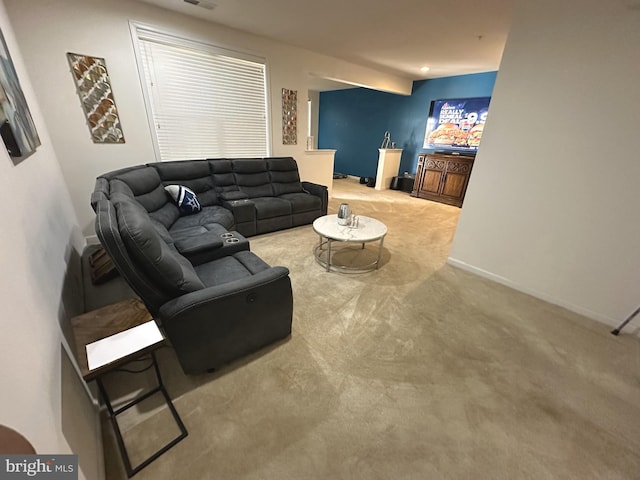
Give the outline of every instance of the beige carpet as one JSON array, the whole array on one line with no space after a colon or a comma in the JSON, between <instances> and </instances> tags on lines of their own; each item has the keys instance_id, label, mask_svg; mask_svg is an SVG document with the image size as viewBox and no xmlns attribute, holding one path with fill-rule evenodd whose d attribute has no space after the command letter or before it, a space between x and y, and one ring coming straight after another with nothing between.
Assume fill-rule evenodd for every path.
<instances>
[{"instance_id":1,"label":"beige carpet","mask_svg":"<svg viewBox=\"0 0 640 480\"><path fill-rule=\"evenodd\" d=\"M376 217L388 225L381 269L367 274L326 273L313 259L312 248L318 238L309 226L252 238L251 249L271 264L289 267L294 291L293 335L286 341L214 374L185 377L168 347L160 351L161 366L169 391L189 431L189 436L134 478L139 479L272 479L276 480L331 479L640 479L640 340L628 333L615 338L604 325L446 265L460 209L414 198L400 191L378 192L351 179L336 180L329 213L335 213L340 202L348 201L355 213ZM134 462L176 432L166 412L151 401L122 418ZM104 423L107 479L126 478L108 424ZM121 376L111 382L123 393L140 378Z\"/></svg>"}]
</instances>

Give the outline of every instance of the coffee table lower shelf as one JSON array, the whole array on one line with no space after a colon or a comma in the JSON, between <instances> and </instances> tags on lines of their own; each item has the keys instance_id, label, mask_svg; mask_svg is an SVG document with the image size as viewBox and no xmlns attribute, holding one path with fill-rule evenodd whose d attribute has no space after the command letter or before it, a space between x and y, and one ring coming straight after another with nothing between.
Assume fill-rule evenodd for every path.
<instances>
[{"instance_id":1,"label":"coffee table lower shelf","mask_svg":"<svg viewBox=\"0 0 640 480\"><path fill-rule=\"evenodd\" d=\"M346 273L363 273L375 270L379 268L383 247L384 237L366 242L343 241L330 238L320 235L319 243L314 248L314 256L317 262L329 272L333 269ZM340 265L331 262L336 252L333 244L338 243L342 245L340 251L348 249L357 250L365 249L365 244L378 241L379 245L376 259L372 262L361 265Z\"/></svg>"}]
</instances>

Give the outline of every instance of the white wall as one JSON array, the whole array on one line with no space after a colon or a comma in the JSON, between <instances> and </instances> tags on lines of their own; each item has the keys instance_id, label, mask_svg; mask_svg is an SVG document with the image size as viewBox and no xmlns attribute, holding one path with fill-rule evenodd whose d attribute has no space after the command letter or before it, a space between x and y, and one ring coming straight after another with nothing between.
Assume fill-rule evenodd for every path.
<instances>
[{"instance_id":1,"label":"white wall","mask_svg":"<svg viewBox=\"0 0 640 480\"><path fill-rule=\"evenodd\" d=\"M63 303L64 290L74 290L73 300L82 302L77 292L79 272L67 272L69 265L74 266L72 259L77 257L84 244L57 158L17 42L13 26L9 23L4 3L0 0L0 26L5 38L42 143L33 155L15 166L0 141L0 216L3 222L0 232L0 269L2 273L0 329L0 376L1 382L0 407L0 422L22 433L33 445L38 453L72 453L72 449L63 432L62 415L64 408L62 396L69 393L65 387L79 380L70 364L63 365L61 351L62 334L59 324L66 316L76 314L68 303ZM89 462L82 475L86 478L100 478L98 450L98 428L96 411L89 409L88 424L83 422L71 427L71 435L86 442L81 452ZM91 404L82 388L70 401L82 405ZM61 376L70 373L70 377L63 383Z\"/></svg>"},{"instance_id":2,"label":"white wall","mask_svg":"<svg viewBox=\"0 0 640 480\"><path fill-rule=\"evenodd\" d=\"M640 305L640 156L637 142L640 132L640 10L627 7L631 2L594 0L536 1L519 0L495 86L487 127L471 177L449 261L609 324L617 324Z\"/></svg>"},{"instance_id":3,"label":"white wall","mask_svg":"<svg viewBox=\"0 0 640 480\"><path fill-rule=\"evenodd\" d=\"M411 90L411 81L296 48L289 47L266 39L202 21L144 3L127 0L28 0L4 0L15 30L30 74L68 184L75 209L84 232L89 235L94 233L93 222L94 216L88 203L96 175L125 166L155 161L129 29L129 20L153 25L188 37L266 57L268 64L271 108L272 154L301 157L306 145L307 93L310 72L326 77L339 78L385 90L408 94ZM92 144L65 55L68 51L105 58L126 141L125 145L98 145ZM298 90L299 105L298 146L282 146L281 123L281 88Z\"/></svg>"}]
</instances>

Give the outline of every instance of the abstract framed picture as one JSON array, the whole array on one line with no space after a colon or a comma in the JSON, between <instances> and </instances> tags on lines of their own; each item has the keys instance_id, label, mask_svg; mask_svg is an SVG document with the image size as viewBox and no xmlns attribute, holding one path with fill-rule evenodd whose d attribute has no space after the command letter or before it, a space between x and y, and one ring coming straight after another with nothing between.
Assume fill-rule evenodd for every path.
<instances>
[{"instance_id":1,"label":"abstract framed picture","mask_svg":"<svg viewBox=\"0 0 640 480\"><path fill-rule=\"evenodd\" d=\"M32 154L41 143L23 92L3 34L0 30L0 135L14 164L18 163Z\"/></svg>"},{"instance_id":2,"label":"abstract framed picture","mask_svg":"<svg viewBox=\"0 0 640 480\"><path fill-rule=\"evenodd\" d=\"M85 114L93 143L124 143L125 141L106 66L105 60L101 58L78 54L68 52L67 56L83 110Z\"/></svg>"}]
</instances>

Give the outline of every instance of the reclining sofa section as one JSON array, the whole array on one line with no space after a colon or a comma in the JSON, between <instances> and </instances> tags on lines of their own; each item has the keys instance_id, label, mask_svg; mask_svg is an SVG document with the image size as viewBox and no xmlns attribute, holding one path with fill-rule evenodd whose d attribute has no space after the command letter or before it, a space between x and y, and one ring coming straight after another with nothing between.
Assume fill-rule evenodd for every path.
<instances>
[{"instance_id":1,"label":"reclining sofa section","mask_svg":"<svg viewBox=\"0 0 640 480\"><path fill-rule=\"evenodd\" d=\"M256 159L212 159L155 163L126 168L99 176L91 200L96 216L96 233L118 270L161 325L174 348L185 373L197 373L214 369L291 334L293 304L289 271L284 267L271 267L249 250L249 242L242 237L308 224L327 211L328 194L325 186L300 181L296 162L292 157ZM193 191L201 208L197 213L183 215L164 187L178 184Z\"/></svg>"}]
</instances>

